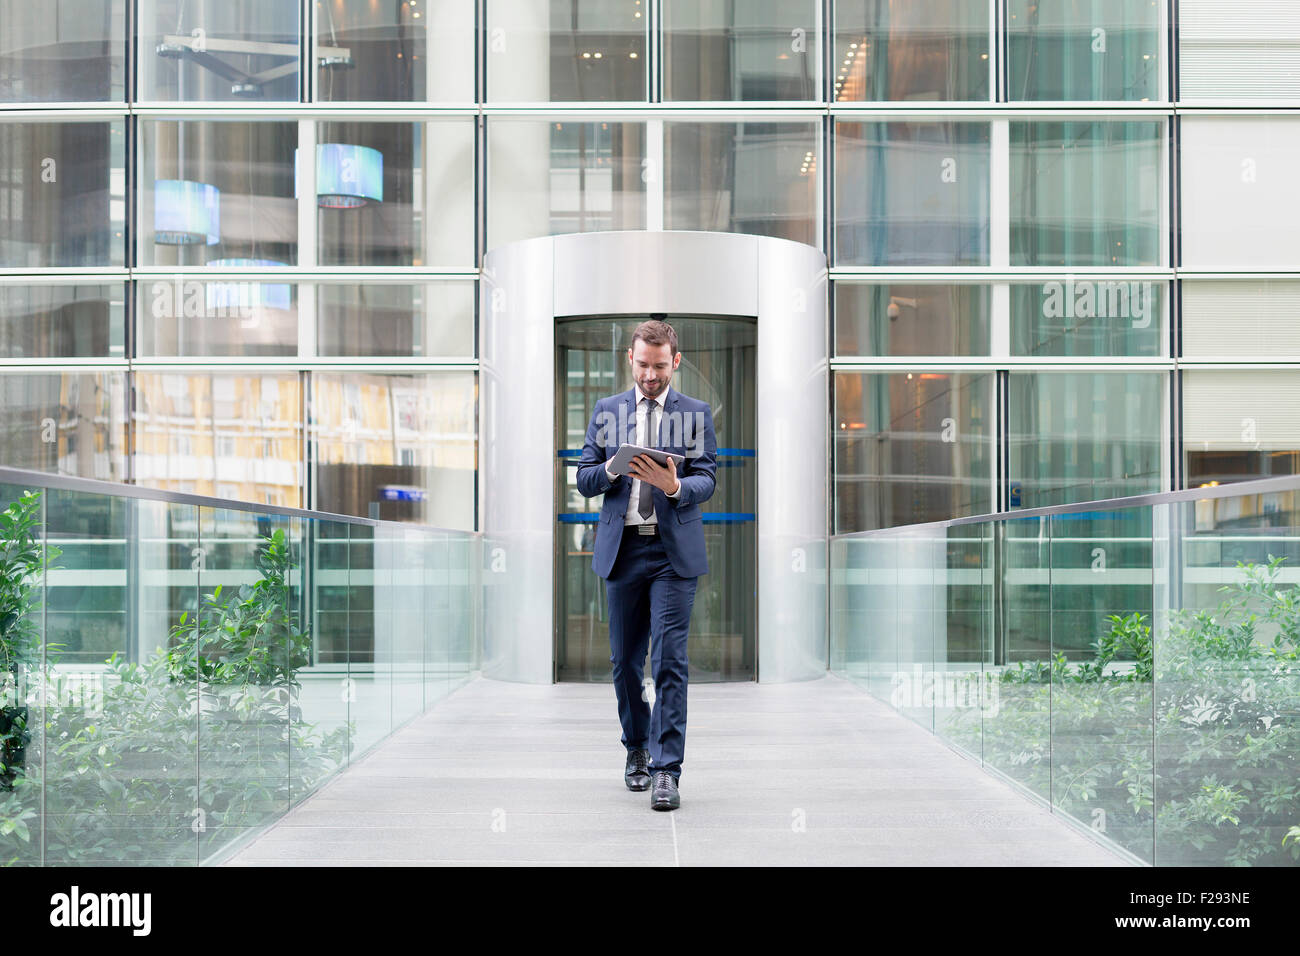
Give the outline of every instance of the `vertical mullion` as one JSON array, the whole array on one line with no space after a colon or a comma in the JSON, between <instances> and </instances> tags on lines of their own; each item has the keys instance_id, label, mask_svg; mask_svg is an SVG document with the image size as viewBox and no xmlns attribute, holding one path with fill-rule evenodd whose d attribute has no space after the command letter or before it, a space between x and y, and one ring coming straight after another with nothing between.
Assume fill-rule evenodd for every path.
<instances>
[{"instance_id":1,"label":"vertical mullion","mask_svg":"<svg viewBox=\"0 0 1300 956\"><path fill-rule=\"evenodd\" d=\"M646 98L649 103L659 103L663 101L663 72L661 64L662 48L661 42L662 30L662 5L665 0L648 0L649 15L646 19L646 48L647 52L646 63Z\"/></svg>"},{"instance_id":2,"label":"vertical mullion","mask_svg":"<svg viewBox=\"0 0 1300 956\"><path fill-rule=\"evenodd\" d=\"M300 99L302 103L312 103L315 98L315 73L317 60L315 30L315 4L310 0L301 0L300 13Z\"/></svg>"},{"instance_id":3,"label":"vertical mullion","mask_svg":"<svg viewBox=\"0 0 1300 956\"><path fill-rule=\"evenodd\" d=\"M651 231L662 231L664 227L665 200L664 127L665 121L661 118L651 118L646 120L646 167L649 173L649 180L646 184L646 230Z\"/></svg>"}]
</instances>

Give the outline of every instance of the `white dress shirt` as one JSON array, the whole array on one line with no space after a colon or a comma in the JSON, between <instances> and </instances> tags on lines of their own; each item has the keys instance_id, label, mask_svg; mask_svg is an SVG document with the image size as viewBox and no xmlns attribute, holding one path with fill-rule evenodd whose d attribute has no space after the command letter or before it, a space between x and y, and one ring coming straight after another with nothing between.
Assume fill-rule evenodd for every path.
<instances>
[{"instance_id":1,"label":"white dress shirt","mask_svg":"<svg viewBox=\"0 0 1300 956\"><path fill-rule=\"evenodd\" d=\"M642 399L647 397L641 391L638 385L634 385L636 417L636 427L634 444L645 446L656 446L648 438L648 427L650 407L642 406ZM641 480L630 475L632 483L624 519L625 526L643 524L638 508ZM658 412L661 423L665 406L672 386L667 386L661 396L651 400L658 405ZM609 465L607 461L604 469L613 483L623 476L616 476L609 472ZM657 523L657 515L652 511L651 515L644 523L653 525ZM680 496L680 479L676 494L666 495L671 500L677 500Z\"/></svg>"}]
</instances>

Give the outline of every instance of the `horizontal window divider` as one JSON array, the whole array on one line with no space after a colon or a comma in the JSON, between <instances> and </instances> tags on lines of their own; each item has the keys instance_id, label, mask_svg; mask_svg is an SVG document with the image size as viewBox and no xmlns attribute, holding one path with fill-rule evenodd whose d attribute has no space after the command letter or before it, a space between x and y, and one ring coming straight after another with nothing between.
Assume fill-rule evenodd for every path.
<instances>
[{"instance_id":1,"label":"horizontal window divider","mask_svg":"<svg viewBox=\"0 0 1300 956\"><path fill-rule=\"evenodd\" d=\"M1283 115L1300 111L1300 100L1289 99L1283 100L1245 100L1234 98L1230 102L1221 100L1182 100L1176 106L1176 112L1181 115L1264 115L1273 113Z\"/></svg>"},{"instance_id":2,"label":"horizontal window divider","mask_svg":"<svg viewBox=\"0 0 1300 956\"><path fill-rule=\"evenodd\" d=\"M1290 361L1281 360L1275 355L1256 358L1233 358L1199 359L1183 357L1177 360L1181 369L1214 369L1231 370L1235 369L1266 370L1273 369L1294 371L1300 368L1300 354Z\"/></svg>"},{"instance_id":3,"label":"horizontal window divider","mask_svg":"<svg viewBox=\"0 0 1300 956\"><path fill-rule=\"evenodd\" d=\"M968 282L1029 282L1045 279L1071 278L1076 279L1107 278L1148 279L1155 281L1166 281L1177 277L1174 269L1154 269L1143 267L1069 269L1065 267L1051 268L1027 267L1011 271L986 267L921 267L912 269L893 267L867 267L835 266L828 269L831 280L868 278L874 281L896 279L909 282L923 280L928 283L955 281Z\"/></svg>"},{"instance_id":4,"label":"horizontal window divider","mask_svg":"<svg viewBox=\"0 0 1300 956\"><path fill-rule=\"evenodd\" d=\"M100 104L96 103L32 104L0 104L0 119L11 120L50 118L55 119L103 119L124 118L131 113L130 105L121 102Z\"/></svg>"},{"instance_id":5,"label":"horizontal window divider","mask_svg":"<svg viewBox=\"0 0 1300 956\"><path fill-rule=\"evenodd\" d=\"M404 114L420 117L435 115L459 116L464 115L478 115L481 105L474 101L448 101L432 103L424 103L409 101L376 102L356 101L330 101L318 100L304 105L302 115L328 115L332 113L347 113L387 115Z\"/></svg>"},{"instance_id":6,"label":"horizontal window divider","mask_svg":"<svg viewBox=\"0 0 1300 956\"><path fill-rule=\"evenodd\" d=\"M888 358L847 356L830 359L829 364L832 371L894 372L917 371L1037 371L1058 371L1063 369L1074 371L1150 371L1161 372L1175 370L1176 362L1172 359L1121 357L1047 357L997 358L909 357Z\"/></svg>"},{"instance_id":7,"label":"horizontal window divider","mask_svg":"<svg viewBox=\"0 0 1300 956\"><path fill-rule=\"evenodd\" d=\"M439 371L478 371L478 359L436 358L431 359L405 358L383 361L372 358L344 358L335 360L318 358L302 359L295 357L252 359L246 356L176 357L163 357L153 356L131 360L131 368L138 370L184 370L194 372L207 370L234 371L288 371L328 369L342 371Z\"/></svg>"},{"instance_id":8,"label":"horizontal window divider","mask_svg":"<svg viewBox=\"0 0 1300 956\"><path fill-rule=\"evenodd\" d=\"M1264 280L1268 281L1279 280L1300 280L1300 272L1224 271L1201 271L1178 268L1177 273L1179 278L1190 280Z\"/></svg>"},{"instance_id":9,"label":"horizontal window divider","mask_svg":"<svg viewBox=\"0 0 1300 956\"><path fill-rule=\"evenodd\" d=\"M697 101L675 100L653 104L653 108L674 110L720 112L745 110L815 112L824 112L829 105L828 101L810 100L738 101L734 100L712 101Z\"/></svg>"},{"instance_id":10,"label":"horizontal window divider","mask_svg":"<svg viewBox=\"0 0 1300 956\"><path fill-rule=\"evenodd\" d=\"M739 108L734 105L689 109L667 108L662 104L632 107L620 105L595 104L589 107L578 108L571 104L552 104L529 108L512 106L508 107L483 107L482 114L487 117L503 116L562 121L566 120L647 119L702 121L700 120L772 119L785 118L811 120L825 115L826 107L812 107L805 109L795 109L787 107L764 109Z\"/></svg>"},{"instance_id":11,"label":"horizontal window divider","mask_svg":"<svg viewBox=\"0 0 1300 956\"><path fill-rule=\"evenodd\" d=\"M326 106L311 104L276 103L272 104L207 106L203 105L148 103L135 105L131 111L140 117L174 119L239 119L250 120L269 119L295 120L306 118L320 118L339 121L374 118L391 121L451 117L469 118L478 116L480 111L476 104L460 107L424 107L407 104L394 104L390 107L368 107L349 103Z\"/></svg>"},{"instance_id":12,"label":"horizontal window divider","mask_svg":"<svg viewBox=\"0 0 1300 956\"><path fill-rule=\"evenodd\" d=\"M13 370L52 368L64 372L71 372L110 369L116 369L126 371L130 369L130 360L124 357L95 357L76 356L72 357L60 357L20 359L0 357L0 370Z\"/></svg>"},{"instance_id":13,"label":"horizontal window divider","mask_svg":"<svg viewBox=\"0 0 1300 956\"><path fill-rule=\"evenodd\" d=\"M213 268L199 266L173 267L153 267L135 268L129 273L132 278L201 278L231 276L250 278L265 277L281 281L297 279L322 284L368 280L379 282L397 280L415 282L426 279L437 281L444 280L478 280L480 271L471 267L335 267L321 266L309 267L287 266L280 269L227 267Z\"/></svg>"},{"instance_id":14,"label":"horizontal window divider","mask_svg":"<svg viewBox=\"0 0 1300 956\"><path fill-rule=\"evenodd\" d=\"M479 363L478 359L470 357L442 356L419 357L396 357L389 359L363 356L357 357L321 357L317 356L302 364L303 368L336 368L353 369L376 368L443 368L461 370L477 370Z\"/></svg>"},{"instance_id":15,"label":"horizontal window divider","mask_svg":"<svg viewBox=\"0 0 1300 956\"><path fill-rule=\"evenodd\" d=\"M1090 120L1112 118L1128 120L1147 118L1154 119L1167 118L1175 112L1172 104L1141 103L1132 105L1079 103L1066 106L1047 106L1037 103L1031 103L1018 107L1012 104L1001 103L975 106L963 105L945 109L918 108L913 102L891 107L880 104L866 104L856 107L837 103L829 109L833 117L888 117L896 120L914 118L919 121L950 121L962 122L989 119L1069 119Z\"/></svg>"},{"instance_id":16,"label":"horizontal window divider","mask_svg":"<svg viewBox=\"0 0 1300 956\"><path fill-rule=\"evenodd\" d=\"M108 268L62 268L10 269L0 268L0 285L23 285L52 284L78 282L101 282L122 281L130 278L131 274L129 269L122 267Z\"/></svg>"}]
</instances>

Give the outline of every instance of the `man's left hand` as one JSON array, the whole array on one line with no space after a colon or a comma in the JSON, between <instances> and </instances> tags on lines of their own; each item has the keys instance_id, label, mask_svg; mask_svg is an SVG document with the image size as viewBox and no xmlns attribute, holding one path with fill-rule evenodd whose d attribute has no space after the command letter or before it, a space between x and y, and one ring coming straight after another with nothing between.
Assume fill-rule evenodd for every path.
<instances>
[{"instance_id":1,"label":"man's left hand","mask_svg":"<svg viewBox=\"0 0 1300 956\"><path fill-rule=\"evenodd\" d=\"M680 482L676 473L675 459L669 457L666 464L661 466L654 459L647 455L636 455L629 463L628 470L633 477L659 488L669 495L676 493L680 488Z\"/></svg>"}]
</instances>

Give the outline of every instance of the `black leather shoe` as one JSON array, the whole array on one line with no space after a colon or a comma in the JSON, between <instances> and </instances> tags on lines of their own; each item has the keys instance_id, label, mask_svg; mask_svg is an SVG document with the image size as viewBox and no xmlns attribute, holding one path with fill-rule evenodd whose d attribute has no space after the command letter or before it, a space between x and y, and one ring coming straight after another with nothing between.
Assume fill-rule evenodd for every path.
<instances>
[{"instance_id":1,"label":"black leather shoe","mask_svg":"<svg viewBox=\"0 0 1300 956\"><path fill-rule=\"evenodd\" d=\"M625 783L629 790L636 791L644 791L649 789L651 785L651 778L648 770L649 752L644 749L634 749L628 751L627 759L625 767Z\"/></svg>"},{"instance_id":2,"label":"black leather shoe","mask_svg":"<svg viewBox=\"0 0 1300 956\"><path fill-rule=\"evenodd\" d=\"M653 792L651 798L651 808L660 811L667 811L676 809L680 807L680 798L677 781L672 774L666 771L658 771L655 775Z\"/></svg>"}]
</instances>

